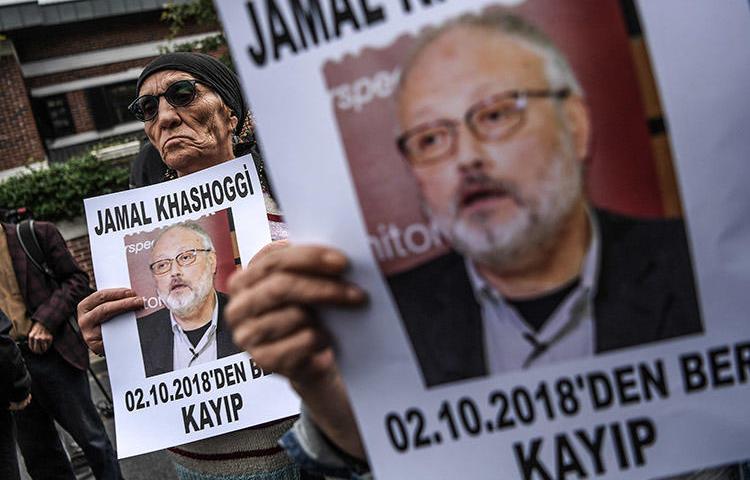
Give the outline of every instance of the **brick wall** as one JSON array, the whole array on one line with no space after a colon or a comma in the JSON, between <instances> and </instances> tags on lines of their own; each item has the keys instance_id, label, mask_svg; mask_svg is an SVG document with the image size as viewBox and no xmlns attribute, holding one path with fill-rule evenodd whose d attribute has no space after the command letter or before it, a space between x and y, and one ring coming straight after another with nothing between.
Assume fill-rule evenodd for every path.
<instances>
[{"instance_id":1,"label":"brick wall","mask_svg":"<svg viewBox=\"0 0 750 480\"><path fill-rule=\"evenodd\" d=\"M13 43L19 62L23 63L124 46L165 40L170 34L168 25L160 20L161 11L143 13L42 28L31 28L7 33ZM24 79L28 90L94 77L118 73L146 66L155 56L119 62L115 55L110 63ZM21 164L30 156L40 159L44 158L44 150L34 123L27 129L24 122L16 121L4 113L10 110L0 102L0 132L8 125L18 125L20 130L27 130L31 138L24 138L15 143L28 145L24 151L17 152L15 147L12 155L0 144L0 170ZM83 90L65 93L76 133L95 131L96 127L86 94ZM218 25L193 25L185 25L179 36L196 34L220 29ZM16 76L10 82L22 90L24 80ZM26 99L28 95L13 91L8 95ZM10 76L3 65L0 78ZM50 38L57 39L52 42L42 40ZM0 134L0 142L7 140Z\"/></svg>"},{"instance_id":2,"label":"brick wall","mask_svg":"<svg viewBox=\"0 0 750 480\"><path fill-rule=\"evenodd\" d=\"M55 26L32 28L9 33L9 37L16 43L18 55L22 63L56 57L135 44L164 40L170 34L168 24L160 21L161 12L157 11L115 17ZM198 25L192 24L184 27L179 35L188 35L215 30L217 25ZM45 39L60 39L63 41L39 41Z\"/></svg>"},{"instance_id":3,"label":"brick wall","mask_svg":"<svg viewBox=\"0 0 750 480\"><path fill-rule=\"evenodd\" d=\"M85 93L83 90L67 92L66 97L75 128L76 133L87 132L95 129L95 124L89 108Z\"/></svg>"},{"instance_id":4,"label":"brick wall","mask_svg":"<svg viewBox=\"0 0 750 480\"><path fill-rule=\"evenodd\" d=\"M37 88L60 83L88 78L94 76L104 75L122 72L134 68L143 68L156 57L146 57L146 58L114 63L82 69L75 70L27 79L26 82L29 88ZM67 92L66 96L75 127L76 133L95 130L95 124L84 91ZM229 51L225 46L213 53L218 56ZM135 86L135 78L132 82Z\"/></svg>"},{"instance_id":5,"label":"brick wall","mask_svg":"<svg viewBox=\"0 0 750 480\"><path fill-rule=\"evenodd\" d=\"M0 131L0 170L16 167L26 164L30 159L37 161L43 160L45 156L41 141L33 116L29 99L18 62L13 52L12 44L6 41L0 41L0 123L3 127Z\"/></svg>"},{"instance_id":6,"label":"brick wall","mask_svg":"<svg viewBox=\"0 0 750 480\"><path fill-rule=\"evenodd\" d=\"M95 288L95 282L92 265L88 234L83 236L67 240L67 244L68 248L80 267L89 275L90 282L93 288Z\"/></svg>"}]
</instances>

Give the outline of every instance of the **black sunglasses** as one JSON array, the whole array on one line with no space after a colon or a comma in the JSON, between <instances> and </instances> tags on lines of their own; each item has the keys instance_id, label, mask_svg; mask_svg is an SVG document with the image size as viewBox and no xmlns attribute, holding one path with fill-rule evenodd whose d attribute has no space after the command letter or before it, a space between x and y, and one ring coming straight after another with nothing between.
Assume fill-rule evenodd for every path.
<instances>
[{"instance_id":1,"label":"black sunglasses","mask_svg":"<svg viewBox=\"0 0 750 480\"><path fill-rule=\"evenodd\" d=\"M128 110L139 120L144 122L152 120L157 116L159 108L159 99L163 96L169 104L175 107L184 107L190 104L196 98L196 83L202 83L197 80L192 79L190 80L180 80L173 83L161 94L157 95L143 95L134 100L128 107Z\"/></svg>"}]
</instances>

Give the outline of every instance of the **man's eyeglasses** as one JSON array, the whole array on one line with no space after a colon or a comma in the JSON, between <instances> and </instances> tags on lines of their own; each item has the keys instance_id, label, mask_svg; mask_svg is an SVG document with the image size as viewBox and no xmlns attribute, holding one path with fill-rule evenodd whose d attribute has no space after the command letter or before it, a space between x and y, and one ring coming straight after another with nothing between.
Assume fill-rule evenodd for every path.
<instances>
[{"instance_id":1,"label":"man's eyeglasses","mask_svg":"<svg viewBox=\"0 0 750 480\"><path fill-rule=\"evenodd\" d=\"M163 96L169 104L175 107L184 107L188 105L195 99L197 91L196 84L201 82L193 79L189 80L178 80L171 84L162 94L156 95L143 95L134 100L128 107L128 110L139 120L144 122L152 120L157 116L159 108L159 99Z\"/></svg>"},{"instance_id":2,"label":"man's eyeglasses","mask_svg":"<svg viewBox=\"0 0 750 480\"><path fill-rule=\"evenodd\" d=\"M511 136L523 123L529 98L542 98L565 99L571 94L568 87L556 90L521 90L501 93L485 99L471 106L466 112L463 120L476 138L482 141L501 141ZM397 146L406 159L414 166L423 166L440 162L455 152L458 139L458 129L461 122L449 119L440 119L416 127L405 132L397 138Z\"/></svg>"},{"instance_id":3,"label":"man's eyeglasses","mask_svg":"<svg viewBox=\"0 0 750 480\"><path fill-rule=\"evenodd\" d=\"M172 259L164 259L153 262L149 267L154 275L163 275L171 271L173 261L176 261L178 265L183 267L191 265L195 262L199 251L200 252L211 252L211 249L189 249L178 254Z\"/></svg>"}]
</instances>

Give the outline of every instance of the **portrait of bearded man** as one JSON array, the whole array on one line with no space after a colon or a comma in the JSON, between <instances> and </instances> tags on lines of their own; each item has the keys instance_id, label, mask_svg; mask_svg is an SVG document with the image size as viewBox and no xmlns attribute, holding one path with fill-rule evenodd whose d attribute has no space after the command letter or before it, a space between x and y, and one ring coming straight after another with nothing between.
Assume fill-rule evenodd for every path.
<instances>
[{"instance_id":1,"label":"portrait of bearded man","mask_svg":"<svg viewBox=\"0 0 750 480\"><path fill-rule=\"evenodd\" d=\"M145 372L148 377L208 362L234 354L240 351L232 342L231 335L225 326L222 313L228 297L215 289L214 282L217 265L216 252L211 238L199 224L194 222L184 222L166 228L154 242L149 267L160 302L166 307L138 319L137 323Z\"/></svg>"},{"instance_id":2,"label":"portrait of bearded man","mask_svg":"<svg viewBox=\"0 0 750 480\"><path fill-rule=\"evenodd\" d=\"M584 174L592 137L592 122L584 91L566 57L545 33L525 19L499 8L480 15L465 15L421 35L403 66L395 97L399 129L396 144L418 187L423 211L449 245L451 251L416 267L387 278L427 386L572 360L612 350L702 332L690 256L682 220L636 219L594 207L585 195Z\"/></svg>"}]
</instances>

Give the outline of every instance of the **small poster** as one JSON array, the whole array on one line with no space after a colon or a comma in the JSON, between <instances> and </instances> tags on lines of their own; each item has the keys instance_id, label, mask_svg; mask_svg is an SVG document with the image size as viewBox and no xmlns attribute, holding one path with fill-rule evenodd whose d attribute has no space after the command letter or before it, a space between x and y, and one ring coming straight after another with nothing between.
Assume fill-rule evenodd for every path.
<instances>
[{"instance_id":1,"label":"small poster","mask_svg":"<svg viewBox=\"0 0 750 480\"><path fill-rule=\"evenodd\" d=\"M750 12L745 1L697 2L690 13L678 2L640 2L627 24L623 10L634 5L613 0L395 0L365 1L217 0L217 4L258 126L267 159L295 241L332 245L347 253L354 267L347 278L368 290L370 305L360 311L325 311L326 324L336 336L337 354L376 479L443 478L554 480L583 478L654 479L739 462L749 456L750 325L747 318L750 271L742 245L750 241L747 225L750 200L746 187L748 139L739 126L746 125ZM650 88L648 41L653 34L658 87ZM638 15L643 15L645 32L638 31ZM690 70L707 62L711 69Z\"/></svg>"},{"instance_id":2,"label":"small poster","mask_svg":"<svg viewBox=\"0 0 750 480\"><path fill-rule=\"evenodd\" d=\"M118 455L123 458L185 443L298 414L298 401L285 379L264 371L232 342L232 334L224 320L223 311L228 301L228 278L271 240L263 196L252 158L246 156L169 182L85 200L93 264L98 288L129 287L144 300L144 309L116 317L102 326L115 410Z\"/></svg>"}]
</instances>

